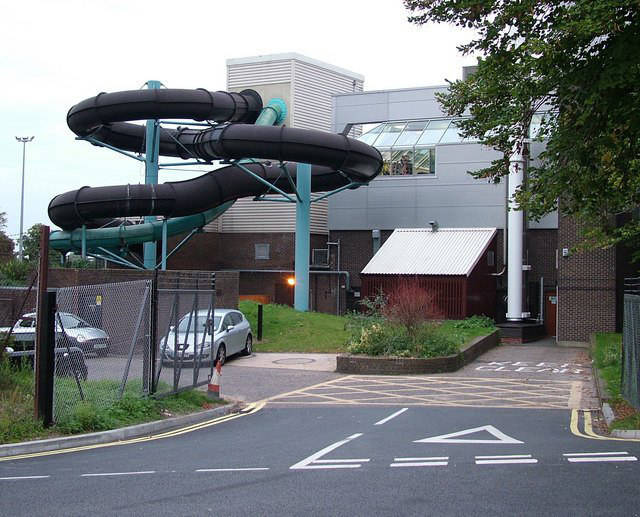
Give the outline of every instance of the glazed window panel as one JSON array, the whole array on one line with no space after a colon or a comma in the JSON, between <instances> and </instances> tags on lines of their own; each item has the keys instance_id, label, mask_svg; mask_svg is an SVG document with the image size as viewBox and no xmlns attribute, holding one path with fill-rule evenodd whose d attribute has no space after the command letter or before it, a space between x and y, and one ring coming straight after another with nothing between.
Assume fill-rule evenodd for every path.
<instances>
[{"instance_id":1,"label":"glazed window panel","mask_svg":"<svg viewBox=\"0 0 640 517\"><path fill-rule=\"evenodd\" d=\"M463 141L463 139L459 129L456 123L456 120L452 120L447 129L444 133L439 143L443 144L448 143L458 143Z\"/></svg>"},{"instance_id":2,"label":"glazed window panel","mask_svg":"<svg viewBox=\"0 0 640 517\"><path fill-rule=\"evenodd\" d=\"M435 174L435 148L416 148L414 155L414 174Z\"/></svg>"},{"instance_id":3,"label":"glazed window panel","mask_svg":"<svg viewBox=\"0 0 640 517\"><path fill-rule=\"evenodd\" d=\"M418 141L418 145L425 144L435 144L439 143L443 135L449 126L450 120L431 120L421 136Z\"/></svg>"},{"instance_id":4,"label":"glazed window panel","mask_svg":"<svg viewBox=\"0 0 640 517\"><path fill-rule=\"evenodd\" d=\"M372 128L368 130L358 138L361 141L370 145L377 139L385 125L384 122L383 124L379 124Z\"/></svg>"},{"instance_id":5,"label":"glazed window panel","mask_svg":"<svg viewBox=\"0 0 640 517\"><path fill-rule=\"evenodd\" d=\"M414 153L413 149L392 149L390 157L390 175L413 175L413 157Z\"/></svg>"},{"instance_id":6,"label":"glazed window panel","mask_svg":"<svg viewBox=\"0 0 640 517\"><path fill-rule=\"evenodd\" d=\"M386 151L380 150L383 161L383 165L381 173L381 175L390 175L391 167L391 151Z\"/></svg>"},{"instance_id":7,"label":"glazed window panel","mask_svg":"<svg viewBox=\"0 0 640 517\"><path fill-rule=\"evenodd\" d=\"M417 121L415 122L409 122L394 144L396 146L412 146L416 144L419 138L427 125L427 121Z\"/></svg>"},{"instance_id":8,"label":"glazed window panel","mask_svg":"<svg viewBox=\"0 0 640 517\"><path fill-rule=\"evenodd\" d=\"M385 126L380 135L375 141L374 144L377 147L390 147L394 145L400 134L403 130L406 124L405 121L401 123L390 123Z\"/></svg>"}]
</instances>

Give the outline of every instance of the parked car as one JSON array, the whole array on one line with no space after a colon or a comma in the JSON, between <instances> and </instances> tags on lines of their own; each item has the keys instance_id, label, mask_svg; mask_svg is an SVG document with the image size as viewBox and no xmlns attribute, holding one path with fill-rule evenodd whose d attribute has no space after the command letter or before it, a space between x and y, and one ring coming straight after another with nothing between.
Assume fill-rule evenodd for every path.
<instances>
[{"instance_id":1,"label":"parked car","mask_svg":"<svg viewBox=\"0 0 640 517\"><path fill-rule=\"evenodd\" d=\"M56 347L77 347L85 353L95 353L100 356L107 356L109 349L110 342L108 334L99 328L94 328L84 320L73 314L64 312L56 313ZM33 349L35 341L36 323L36 313L29 313L22 316L13 327L11 333L14 343L14 348L21 350ZM10 327L0 328L0 333L9 331Z\"/></svg>"},{"instance_id":2,"label":"parked car","mask_svg":"<svg viewBox=\"0 0 640 517\"><path fill-rule=\"evenodd\" d=\"M65 348L55 348L55 372L57 377L76 377L80 380L87 380L88 376L88 368L86 364L83 352L76 347ZM27 363L33 369L35 350L14 351L12 347L7 347L5 350L11 364L18 366Z\"/></svg>"},{"instance_id":3,"label":"parked car","mask_svg":"<svg viewBox=\"0 0 640 517\"><path fill-rule=\"evenodd\" d=\"M233 309L215 309L212 319L208 310L200 310L186 314L180 318L177 329L171 326L167 335L160 340L160 348L163 359L171 361L193 361L195 357L205 361L212 357L224 364L227 357L240 353L247 355L252 354L252 334L249 322L241 312ZM213 354L210 353L213 341Z\"/></svg>"}]
</instances>

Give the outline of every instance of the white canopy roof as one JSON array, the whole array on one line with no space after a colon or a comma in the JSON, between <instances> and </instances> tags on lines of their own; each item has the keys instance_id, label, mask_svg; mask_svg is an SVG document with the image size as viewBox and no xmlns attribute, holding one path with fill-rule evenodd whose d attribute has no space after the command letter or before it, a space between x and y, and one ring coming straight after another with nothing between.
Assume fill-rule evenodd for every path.
<instances>
[{"instance_id":1,"label":"white canopy roof","mask_svg":"<svg viewBox=\"0 0 640 517\"><path fill-rule=\"evenodd\" d=\"M436 231L423 228L414 229L396 229L380 248L362 271L362 274L441 275L469 275L492 241L497 232L496 228L441 228Z\"/></svg>"}]
</instances>

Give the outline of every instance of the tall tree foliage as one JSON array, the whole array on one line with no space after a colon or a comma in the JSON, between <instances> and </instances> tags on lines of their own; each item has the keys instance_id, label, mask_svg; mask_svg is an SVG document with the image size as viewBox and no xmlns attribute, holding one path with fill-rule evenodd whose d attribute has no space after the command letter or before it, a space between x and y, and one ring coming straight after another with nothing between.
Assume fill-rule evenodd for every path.
<instances>
[{"instance_id":1,"label":"tall tree foliage","mask_svg":"<svg viewBox=\"0 0 640 517\"><path fill-rule=\"evenodd\" d=\"M14 243L12 239L8 236L6 232L7 224L7 219L6 212L0 212L0 263L8 261L13 258Z\"/></svg>"},{"instance_id":2,"label":"tall tree foliage","mask_svg":"<svg viewBox=\"0 0 640 517\"><path fill-rule=\"evenodd\" d=\"M537 111L549 112L538 136L547 142L539 165L530 168L527 182L516 198L531 217L538 218L560 206L563 213L574 215L585 224L587 241L601 247L624 241L640 241L640 224L636 218L616 227L614 216L636 210L640 201L640 8L640 0L404 0L405 7L411 12L409 21L420 25L429 22L444 22L475 30L476 37L458 49L464 54L480 55L477 72L466 80L451 82L449 91L438 98L449 115L460 116L467 112L473 117L461 123L462 132L504 153L504 157L493 162L489 167L473 172L474 176L496 180L508 173L508 159L513 148L525 138L533 114Z\"/></svg>"}]
</instances>

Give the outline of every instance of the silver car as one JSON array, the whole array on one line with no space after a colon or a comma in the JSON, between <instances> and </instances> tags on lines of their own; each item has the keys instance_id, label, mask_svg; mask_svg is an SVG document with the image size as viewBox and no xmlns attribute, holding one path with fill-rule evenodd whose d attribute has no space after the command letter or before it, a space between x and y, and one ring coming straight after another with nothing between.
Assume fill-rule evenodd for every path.
<instances>
[{"instance_id":1,"label":"silver car","mask_svg":"<svg viewBox=\"0 0 640 517\"><path fill-rule=\"evenodd\" d=\"M208 310L200 310L186 314L181 318L176 329L171 325L168 334L161 339L160 344L161 355L165 360L191 362L196 358L204 362L213 356L223 364L227 357L240 353L247 355L252 354L252 334L249 322L240 311L233 309L215 309L212 319ZM210 349L213 341L213 355Z\"/></svg>"},{"instance_id":2,"label":"silver car","mask_svg":"<svg viewBox=\"0 0 640 517\"><path fill-rule=\"evenodd\" d=\"M84 320L73 314L59 311L56 315L56 347L62 347L71 346L80 348L85 353L95 353L100 356L107 355L110 343L109 336L101 329L93 327ZM23 315L12 328L11 333L15 343L22 351L33 347L35 342L36 322L36 312ZM10 328L1 328L0 332L6 332Z\"/></svg>"}]
</instances>

